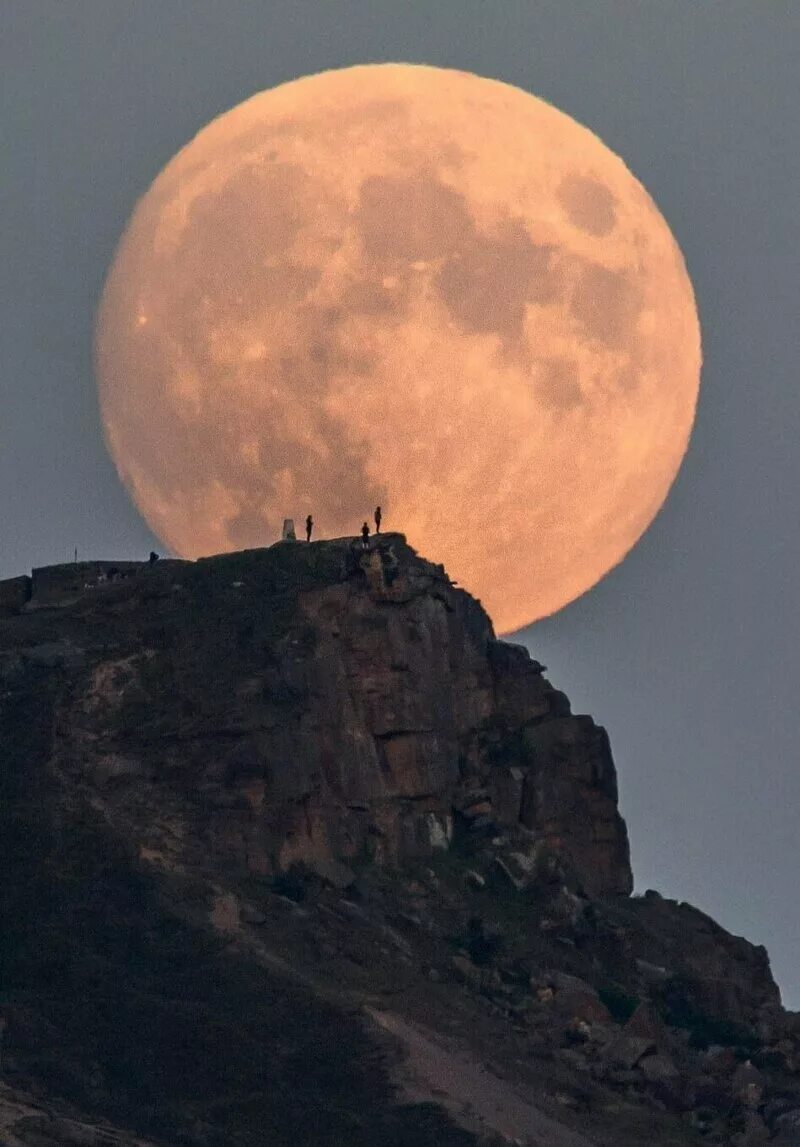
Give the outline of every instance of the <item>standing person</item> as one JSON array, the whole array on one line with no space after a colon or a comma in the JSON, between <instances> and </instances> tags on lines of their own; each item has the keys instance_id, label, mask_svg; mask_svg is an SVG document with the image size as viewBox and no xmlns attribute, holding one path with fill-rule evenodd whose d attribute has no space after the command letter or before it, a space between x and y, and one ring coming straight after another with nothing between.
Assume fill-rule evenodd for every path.
<instances>
[{"instance_id":1,"label":"standing person","mask_svg":"<svg viewBox=\"0 0 800 1147\"><path fill-rule=\"evenodd\" d=\"M382 517L381 507L377 506L374 513L374 518L376 530L376 533L380 533Z\"/></svg>"},{"instance_id":2,"label":"standing person","mask_svg":"<svg viewBox=\"0 0 800 1147\"><path fill-rule=\"evenodd\" d=\"M306 538L307 542L310 542L313 528L313 519L311 514L309 514L306 519Z\"/></svg>"},{"instance_id":3,"label":"standing person","mask_svg":"<svg viewBox=\"0 0 800 1147\"><path fill-rule=\"evenodd\" d=\"M368 548L370 531L369 527L366 521L362 525L361 533L363 546L365 549Z\"/></svg>"}]
</instances>

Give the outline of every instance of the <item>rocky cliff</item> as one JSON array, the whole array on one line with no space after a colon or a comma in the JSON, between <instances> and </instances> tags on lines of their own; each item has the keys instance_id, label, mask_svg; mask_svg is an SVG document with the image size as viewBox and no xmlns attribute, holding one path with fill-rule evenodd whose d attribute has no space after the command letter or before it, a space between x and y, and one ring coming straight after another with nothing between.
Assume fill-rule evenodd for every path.
<instances>
[{"instance_id":1,"label":"rocky cliff","mask_svg":"<svg viewBox=\"0 0 800 1147\"><path fill-rule=\"evenodd\" d=\"M352 540L278 546L200 561L114 569L44 571L0 594L2 942L0 996L7 1032L0 1124L6 1143L259 1143L544 1143L637 1143L658 1143L800 1141L798 1024L782 1011L764 950L729 935L698 911L651 894L633 899L626 829L618 812L615 769L605 731L571 708L524 649L498 641L480 605L393 533L364 548Z\"/></svg>"}]
</instances>

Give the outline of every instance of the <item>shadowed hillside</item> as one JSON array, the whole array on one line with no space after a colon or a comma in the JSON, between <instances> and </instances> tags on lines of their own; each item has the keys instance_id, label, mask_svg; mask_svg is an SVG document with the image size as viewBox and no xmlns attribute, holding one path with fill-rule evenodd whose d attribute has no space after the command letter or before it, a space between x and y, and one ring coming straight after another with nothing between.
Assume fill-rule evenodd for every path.
<instances>
[{"instance_id":1,"label":"shadowed hillside","mask_svg":"<svg viewBox=\"0 0 800 1147\"><path fill-rule=\"evenodd\" d=\"M631 899L632 880L608 737L589 717L577 716L523 649L497 641L480 606L394 534L363 548L350 540L278 546L191 563L163 562L108 582L84 570L48 575L21 593L0 593L0 891L2 914L0 1005L7 1023L0 1094L0 1141L9 1144L463 1144L490 1142L585 1144L800 1143L800 1024L782 1010L764 950L728 934L697 910L651 894Z\"/></svg>"}]
</instances>

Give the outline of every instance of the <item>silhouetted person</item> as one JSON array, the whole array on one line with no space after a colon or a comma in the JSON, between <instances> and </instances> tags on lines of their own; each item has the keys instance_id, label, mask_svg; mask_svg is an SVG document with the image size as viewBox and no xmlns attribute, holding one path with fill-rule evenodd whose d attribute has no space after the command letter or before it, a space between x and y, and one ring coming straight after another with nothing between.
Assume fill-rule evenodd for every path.
<instances>
[{"instance_id":1,"label":"silhouetted person","mask_svg":"<svg viewBox=\"0 0 800 1147\"><path fill-rule=\"evenodd\" d=\"M369 541L370 530L368 525L366 521L362 525L361 533L363 546L365 549L368 547Z\"/></svg>"},{"instance_id":2,"label":"silhouetted person","mask_svg":"<svg viewBox=\"0 0 800 1147\"><path fill-rule=\"evenodd\" d=\"M382 518L381 507L377 506L374 513L374 522L375 520L376 533L380 533L381 524Z\"/></svg>"},{"instance_id":3,"label":"silhouetted person","mask_svg":"<svg viewBox=\"0 0 800 1147\"><path fill-rule=\"evenodd\" d=\"M155 551L151 551L149 557L149 563L152 567L159 559L159 555Z\"/></svg>"},{"instance_id":4,"label":"silhouetted person","mask_svg":"<svg viewBox=\"0 0 800 1147\"><path fill-rule=\"evenodd\" d=\"M306 538L307 542L310 542L313 528L313 519L311 514L309 514L306 519Z\"/></svg>"}]
</instances>

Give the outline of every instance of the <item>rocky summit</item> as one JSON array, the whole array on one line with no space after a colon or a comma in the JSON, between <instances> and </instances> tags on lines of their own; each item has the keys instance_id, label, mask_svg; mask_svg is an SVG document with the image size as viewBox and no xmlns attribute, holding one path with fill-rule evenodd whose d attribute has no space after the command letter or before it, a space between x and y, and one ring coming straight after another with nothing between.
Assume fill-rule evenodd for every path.
<instances>
[{"instance_id":1,"label":"rocky summit","mask_svg":"<svg viewBox=\"0 0 800 1147\"><path fill-rule=\"evenodd\" d=\"M524 1144L533 1147L800 1143L800 1017L783 1011L765 950L729 934L698 910L650 892L635 896L609 738L590 717L577 715L525 649L497 640L482 607L396 533L371 539L290 543L193 562L87 563L46 568L0 584L0 1036L0 1142L4 1145L345 1145Z\"/></svg>"}]
</instances>

